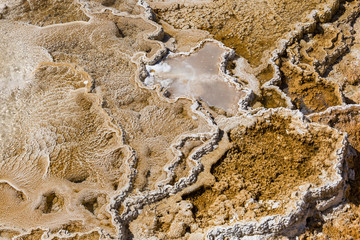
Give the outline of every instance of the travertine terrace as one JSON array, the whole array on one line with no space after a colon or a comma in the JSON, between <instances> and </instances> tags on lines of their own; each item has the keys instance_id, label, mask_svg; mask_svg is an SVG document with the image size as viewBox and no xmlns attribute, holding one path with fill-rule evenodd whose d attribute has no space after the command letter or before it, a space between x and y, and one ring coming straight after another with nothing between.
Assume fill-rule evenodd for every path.
<instances>
[{"instance_id":1,"label":"travertine terrace","mask_svg":"<svg viewBox=\"0 0 360 240\"><path fill-rule=\"evenodd\" d=\"M306 218L341 201L345 190L344 171L343 167L347 149L344 136L328 127L305 122L301 114L282 109L278 111L255 111L250 115L225 119L219 118L218 124L225 132L219 143L218 148L201 160L205 170L199 175L197 182L175 195L146 207L138 219L130 224L130 228L137 239L146 239L154 235L160 239L167 239L176 238L197 239L217 237L235 237L239 238L249 235L271 236L275 234L289 236L294 235L305 227Z\"/></svg>"},{"instance_id":2,"label":"travertine terrace","mask_svg":"<svg viewBox=\"0 0 360 240\"><path fill-rule=\"evenodd\" d=\"M180 0L0 0L0 239L31 240L154 239L355 239L359 238L360 218L360 86L360 0L273 1L269 0Z\"/></svg>"}]
</instances>

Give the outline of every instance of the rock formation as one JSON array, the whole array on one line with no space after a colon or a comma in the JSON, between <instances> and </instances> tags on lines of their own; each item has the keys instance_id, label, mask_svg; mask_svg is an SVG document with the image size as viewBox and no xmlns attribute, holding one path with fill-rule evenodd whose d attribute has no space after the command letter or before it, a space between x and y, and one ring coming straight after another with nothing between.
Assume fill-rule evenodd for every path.
<instances>
[{"instance_id":1,"label":"rock formation","mask_svg":"<svg viewBox=\"0 0 360 240\"><path fill-rule=\"evenodd\" d=\"M0 238L21 240L34 239L256 239L359 239L360 213L359 113L360 109L359 80L360 22L359 18L360 0L273 1L269 0L246 1L212 0L183 1L163 0L0 0Z\"/></svg>"}]
</instances>

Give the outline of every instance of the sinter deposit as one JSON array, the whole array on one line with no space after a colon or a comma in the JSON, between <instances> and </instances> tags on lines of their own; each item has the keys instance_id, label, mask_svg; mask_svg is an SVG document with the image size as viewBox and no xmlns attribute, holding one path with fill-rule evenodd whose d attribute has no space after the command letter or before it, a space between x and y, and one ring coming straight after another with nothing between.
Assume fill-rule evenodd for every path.
<instances>
[{"instance_id":1,"label":"sinter deposit","mask_svg":"<svg viewBox=\"0 0 360 240\"><path fill-rule=\"evenodd\" d=\"M308 1L224 0L0 0L0 239L28 240L159 239L199 240L214 239L359 239L360 215L360 0L312 0Z\"/></svg>"}]
</instances>

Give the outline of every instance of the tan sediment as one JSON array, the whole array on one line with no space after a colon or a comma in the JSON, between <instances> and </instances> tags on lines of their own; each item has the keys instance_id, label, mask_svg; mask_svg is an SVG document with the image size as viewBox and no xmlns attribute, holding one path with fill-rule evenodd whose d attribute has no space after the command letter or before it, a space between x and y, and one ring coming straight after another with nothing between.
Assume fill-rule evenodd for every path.
<instances>
[{"instance_id":1,"label":"tan sediment","mask_svg":"<svg viewBox=\"0 0 360 240\"><path fill-rule=\"evenodd\" d=\"M325 110L327 108L318 108L317 104L313 101L317 96L322 95L326 97L319 96L325 99L327 103L326 103L328 106L341 104L343 101L342 96L340 92L341 91L341 86L339 87L336 82L334 83L328 81L328 79L322 79L315 77L316 78L312 77L308 78L308 81L310 78L310 89L311 89L313 84L314 85L320 84L320 86L324 86L324 89L318 93L315 97L310 95L308 102L315 105L311 106L317 111ZM170 235L173 233L176 233L175 229L182 230L177 232L180 232L185 233L186 236L188 236L189 229L188 227L190 226L190 231L193 226L191 221L189 222L185 220L184 219L185 225L185 228L183 224L179 224L177 219L174 220L175 223L173 228L171 228L171 224L165 225L166 230L167 230L172 233L168 236L177 237L176 235ZM330 58L329 56L330 61L326 62L328 61L323 62L323 65L319 67L317 71L322 75L325 73L323 69L329 69L329 65L331 67L333 63L331 59L336 59L344 53L340 51L333 55L329 54ZM329 15L331 17L332 14L334 14L334 8L336 11L337 7L335 5L332 11L325 12L325 14L321 16L320 14L320 22L324 21L328 21L325 19L329 19ZM229 234L230 229L234 229L233 230L238 233L242 231L238 228L224 228L224 235L226 231L228 235L228 236L232 236L230 232ZM188 210L189 210L189 207L182 207L187 210L179 215L184 214L187 216L191 215ZM221 231L215 231L215 234L211 236L221 236ZM309 217L307 221L310 225L313 218ZM160 234L161 238L165 238L166 239L168 235ZM170 199L169 202L170 206L175 206L173 201L172 203ZM276 75L275 76L271 82L276 82ZM306 30L306 27L304 31L312 32L312 30ZM356 228L356 225L352 225L352 229ZM299 31L300 35L299 35L301 39L301 32L305 33L301 31ZM276 74L279 74L279 70L276 70ZM337 202L341 201L341 199L337 198ZM311 29L311 26L316 26L311 24L309 29ZM205 236L200 234L200 238ZM297 38L295 37L294 39L290 40L290 42ZM355 217L357 215L355 214L351 216ZM180 210L175 210L173 211L177 212ZM162 213L167 215L167 212ZM172 220L166 220L169 221L174 221ZM303 91L305 90L299 90L301 91L299 92ZM314 89L316 87L314 86L313 86ZM306 224L303 221L304 225ZM336 54L340 53L340 55ZM156 210L156 208L152 210ZM324 210L320 210L320 212L322 211ZM279 62L275 63L278 64ZM187 223L188 226L186 226ZM175 207L173 208L176 209Z\"/></svg>"},{"instance_id":2,"label":"tan sediment","mask_svg":"<svg viewBox=\"0 0 360 240\"><path fill-rule=\"evenodd\" d=\"M96 240L101 238L101 234L98 232L90 232L92 233L82 234L77 234L73 237L55 237L52 239L57 240Z\"/></svg>"},{"instance_id":3,"label":"tan sediment","mask_svg":"<svg viewBox=\"0 0 360 240\"><path fill-rule=\"evenodd\" d=\"M10 20L23 22L39 26L43 26L55 24L59 24L68 22L79 21L88 21L89 17L81 10L80 5L77 1L67 0L43 0L15 1L11 1L5 0L3 10L0 10L0 19L6 19Z\"/></svg>"},{"instance_id":4,"label":"tan sediment","mask_svg":"<svg viewBox=\"0 0 360 240\"><path fill-rule=\"evenodd\" d=\"M280 44L280 40L289 38L290 33L294 31L297 25L291 24L295 22L300 26L300 21L305 25L313 20L307 16L314 10L319 10L320 12L334 5L336 1L314 1L303 3L285 1L287 2L260 1L254 2L231 1L221 0L223 1L189 2L180 3L168 2L150 1L150 5L157 14L160 19L179 29L198 29L205 30L211 33L214 38L222 42L227 46L234 49L236 53L250 63L250 68L254 66L255 75L260 86L273 78L277 78L273 73L273 63L268 62L273 52ZM287 107L292 107L289 100L285 100ZM255 91L260 97L261 91ZM240 77L239 81L245 80ZM181 19L179 22L175 19ZM280 98L284 99L285 95Z\"/></svg>"},{"instance_id":5,"label":"tan sediment","mask_svg":"<svg viewBox=\"0 0 360 240\"><path fill-rule=\"evenodd\" d=\"M323 238L340 239L356 239L360 236L358 231L359 223L359 218L360 210L358 205L360 201L359 188L360 190L360 174L359 149L360 145L359 124L359 112L360 110L358 105L347 106L342 106L331 108L324 112L309 115L310 119L315 122L326 124L339 130L347 133L349 137L349 142L353 149L353 156L348 163L350 169L349 180L350 188L346 195L346 198L348 203L332 213L330 211L325 218L321 216L314 218L312 223L308 227L306 232L301 237L300 239L315 238L322 234Z\"/></svg>"},{"instance_id":6,"label":"tan sediment","mask_svg":"<svg viewBox=\"0 0 360 240\"><path fill-rule=\"evenodd\" d=\"M245 109L291 107L290 96L296 108L305 110L296 102L299 98L311 109L308 113L322 111L331 106L353 101L357 103L357 86L356 53L347 55L344 49L356 51L356 38L348 24L356 17L356 0L342 5L346 9L352 9L336 16L326 25L337 7L335 1L296 3L263 1L259 4L222 1L188 1L183 5L155 3L157 7L165 4L166 14L190 14L192 8L200 22L210 18L210 25L201 29L209 30L218 39L234 47L240 55L233 67L225 65L233 56L224 57L221 67L222 74L231 74L234 81L253 91L253 98L244 100L237 117L232 117L222 110L206 106L203 101L184 98L170 101L153 89L147 89L142 83L145 65L152 65L160 61L168 49L175 52L190 51L212 35L200 30L174 28L161 20L164 29L148 19L155 19L145 1L80 1L70 2L44 1L29 11L26 6L31 0L5 9L0 3L1 18L0 26L10 33L1 39L2 45L0 69L11 71L0 71L0 81L10 79L11 87L1 85L0 114L1 157L6 159L0 167L1 202L11 203L2 205L1 237L19 239L85 239L114 238L127 239L133 234L135 239L155 238L166 239L238 238L257 235L261 237L299 235L291 229L318 224L316 219L341 201L344 191L348 165L342 165L345 158L350 167L355 164L344 137L333 129L310 123L299 112L282 109L251 111ZM300 64L289 61L284 53L290 53L294 48L310 47L299 40L307 34L313 43L314 51ZM324 234L339 237L340 232L331 224L344 224L342 216L338 223L332 220L324 228ZM223 26L220 19L233 6L237 12L250 15L247 20L231 14ZM338 129L343 128L353 134L358 126L340 118L332 122L339 122ZM343 216L350 216L352 224L348 234L353 235L357 222L356 208L351 204L351 210ZM310 17L309 26L300 22L313 8L322 10ZM279 52L273 51L282 37L288 39ZM21 21L43 27L15 23L13 17L20 12ZM291 95L279 81L282 73L286 78ZM297 25L310 27L293 31L294 39L286 35ZM302 74L307 63L315 75ZM337 76L332 69L345 73L343 80L337 80ZM316 22L326 31L323 35L315 31ZM230 186L235 172L238 185ZM249 161L251 151L258 153L253 161ZM297 162L293 159L305 153L306 157ZM55 16L52 11L60 12L67 8L63 15ZM10 74L19 72L27 77L21 78ZM246 41L239 41L235 33L244 36ZM32 50L22 52L21 45ZM210 17L202 15L197 12L207 12ZM260 10L267 11L263 19ZM252 24L257 26L258 31L253 31ZM244 171L245 167L255 171Z\"/></svg>"},{"instance_id":7,"label":"tan sediment","mask_svg":"<svg viewBox=\"0 0 360 240\"><path fill-rule=\"evenodd\" d=\"M159 22L163 28L165 33L166 34L164 39L163 40L166 46L170 50L174 52L187 52L198 45L198 43L206 39L208 39L212 36L206 31L205 31L194 29L177 29L172 26L164 21L160 20Z\"/></svg>"},{"instance_id":8,"label":"tan sediment","mask_svg":"<svg viewBox=\"0 0 360 240\"><path fill-rule=\"evenodd\" d=\"M253 231L260 235L273 233L292 234L289 227L294 224L303 225L307 214L314 212L312 200L316 196L321 196L315 191L327 191L325 186L335 179L334 189L328 192L333 198L328 195L330 205L340 201L344 190L344 183L333 168L342 157L336 157L336 149L342 146L344 140L343 136L331 129L317 125L309 125L301 120L301 113L296 118L289 112L283 110L271 112L260 112L248 117L239 117L231 120L218 117L219 126L224 126L225 134L229 133L229 139L224 135L217 149L203 158L204 170L199 176L197 182L174 196L146 207L137 220L131 223L130 228L137 238L146 238L154 235L160 239L172 238L176 239L189 238L196 235L204 237L219 236L234 236L239 237L249 235ZM141 228L142 233L134 229ZM299 216L294 220L295 215Z\"/></svg>"},{"instance_id":9,"label":"tan sediment","mask_svg":"<svg viewBox=\"0 0 360 240\"><path fill-rule=\"evenodd\" d=\"M212 166L211 173L215 178L216 182L210 187L188 195L184 199L191 202L196 210L195 216L199 220L201 227L207 226L214 215L218 217L222 202L231 202L235 209L240 208L238 215L239 220L247 217L251 218L250 214L243 216L245 212L253 212L255 217L277 214L284 214L283 209L279 208L271 209L263 209L257 204L249 204L245 207L246 201L252 199L259 201L284 201L289 198L288 194L295 188L309 181L316 186L321 182L316 177L321 174L321 169L330 167L323 162L326 158L320 154L326 152L328 148L333 148L331 142L324 143L324 140L331 138L331 133L323 135L311 134L304 136L288 133L294 131L289 125L291 121L278 116L272 116L268 122L258 121L256 126L246 129L242 127L232 130L229 137L232 146L220 160ZM225 217L224 222L231 219ZM258 211L251 208L256 207ZM229 210L223 212L228 214Z\"/></svg>"},{"instance_id":10,"label":"tan sediment","mask_svg":"<svg viewBox=\"0 0 360 240\"><path fill-rule=\"evenodd\" d=\"M130 222L129 229L134 235L134 237L140 239L147 238L151 236L155 236L160 239L168 239L169 237L177 239L183 236L183 234L188 234L192 227L194 231L198 228L196 225L190 226L195 223L191 209L192 207L189 203L182 201L181 195L183 195L182 190L187 191L192 188L191 184L184 185L180 184L169 190L173 194L179 192L178 194L160 198L155 195L144 196L143 195L142 202L147 202L147 204L143 206L143 210L136 219ZM183 183L195 181L205 182L209 180L209 177L204 175L203 167L205 171L211 167L212 162L221 157L224 153L229 143L226 136L224 139L222 132L217 132L211 141L206 145L196 149L196 151L191 155L190 160L195 162L196 166L193 168L188 176L180 181ZM130 199L129 203L134 200L141 203L141 201L134 199ZM156 201L151 200L157 197L160 199ZM201 162L196 161L201 158ZM171 233L167 233L168 229ZM159 192L157 194L161 196ZM200 235L204 237L202 233ZM167 230L163 232L162 230Z\"/></svg>"},{"instance_id":11,"label":"tan sediment","mask_svg":"<svg viewBox=\"0 0 360 240\"><path fill-rule=\"evenodd\" d=\"M14 89L24 89L33 79L31 73L39 63L51 61L51 57L47 51L36 44L33 37L38 31L37 27L33 26L27 26L24 24L15 23L2 19L0 29L2 36L0 39L0 85L1 97L7 98Z\"/></svg>"},{"instance_id":12,"label":"tan sediment","mask_svg":"<svg viewBox=\"0 0 360 240\"><path fill-rule=\"evenodd\" d=\"M360 45L359 44L359 36L360 22L358 18L355 18L358 8L359 2L354 3L349 3L350 6L346 6L346 12L351 12L349 8L353 11L355 16L351 18L342 20L343 24L341 26L345 29L347 34L346 36L351 43L348 48L348 52L344 55L338 63L333 66L333 70L328 74L328 79L339 84L342 88L342 93L345 99L345 102L349 104L352 103L360 104L359 91L359 72L358 67L359 63L358 54Z\"/></svg>"},{"instance_id":13,"label":"tan sediment","mask_svg":"<svg viewBox=\"0 0 360 240\"><path fill-rule=\"evenodd\" d=\"M260 85L262 85L272 79L275 73L274 68L272 65L273 64L268 64L268 66L264 68L257 74L257 78L259 79L260 83Z\"/></svg>"},{"instance_id":14,"label":"tan sediment","mask_svg":"<svg viewBox=\"0 0 360 240\"><path fill-rule=\"evenodd\" d=\"M174 106L158 100L156 94L148 91L139 89L133 79L136 65L129 62L133 52L140 51L148 46L152 51L146 53L151 59L161 45L156 43L152 45L152 41L146 41L146 34L157 29L148 25L141 17L128 19L109 14L100 14L92 24L79 24L77 29L75 38L64 38L65 44L58 49L54 48L57 38L52 38L73 28L73 26L63 26L44 30L46 42L44 44L56 61L72 61L83 66L86 70L91 72L98 91L102 91L105 96L105 108L122 127L125 132L133 133L124 139L137 151L139 173L135 185L141 189L149 187L162 175L154 165L165 163L173 157L164 150L171 145L171 139L184 132L196 129L198 120L194 120L191 116L190 103L186 101L180 101ZM76 49L71 47L72 43L78 41L84 42L84 46L90 46L91 42L97 42L96 33L109 35L105 42L99 41L99 50L95 48L89 48L85 53L82 48ZM101 60L102 65L96 65L88 56L89 52ZM85 37L88 31L94 31L92 38ZM109 32L105 31L104 22L108 22ZM154 169L148 178L146 173L152 168ZM108 16L113 21L101 20ZM119 78L123 81L110 81ZM168 129L162 128L163 123ZM114 70L109 73L108 68ZM134 43L134 38L139 40Z\"/></svg>"},{"instance_id":15,"label":"tan sediment","mask_svg":"<svg viewBox=\"0 0 360 240\"><path fill-rule=\"evenodd\" d=\"M6 184L12 184L25 192L25 199L8 220L2 215L2 223L12 226L31 228L44 227L45 234L56 236L56 229L65 230L67 222L82 220L87 227L80 227L72 233L74 240L95 228L101 228L105 237L118 235L116 213L110 216L109 209L115 210L132 188L145 193L158 188L158 184L163 181L174 184L191 173L184 168L185 173L174 175L164 167L169 163L172 168L177 169L178 162L191 153L191 146L181 146L189 141L197 141L200 145L207 141L209 128L207 116L193 112L192 101L180 100L175 103L168 103L160 99L155 92L139 88L135 80L136 66L131 60L139 51L148 60L159 58L164 50L162 44L148 38L157 38L159 28L142 17L133 16L127 17L104 13L94 14L92 18L88 23L80 22L54 25L42 28L25 27L33 30L32 42L50 54L49 63L43 63L35 69L33 81L23 90L21 89L11 95L17 94L19 98L9 96L8 104L0 106L6 115L10 105L32 110L17 113L21 120L25 114L28 120L19 127L18 133L32 135L27 129L43 129L38 139L34 139L33 143L26 140L26 135L17 142L13 135L6 135L13 140L1 149L18 149L2 155L11 163L1 167L1 177L6 180ZM30 144L35 144L44 137L46 141L38 147L47 149L44 157L32 160L31 154L27 167L22 170L14 167L12 176L11 164L16 165L15 157L22 154L26 159L28 150L37 152L37 149L31 149ZM20 184L15 176L22 171L25 179ZM171 147L178 139L182 139L178 149ZM10 119L2 123L5 130L10 122L18 122ZM28 238L36 237L41 233L29 232ZM31 207L31 202L36 202L36 207ZM185 156L178 156L184 150ZM183 140L183 135L191 135ZM135 179L135 166L138 172ZM190 164L189 169L197 167ZM59 63L51 63L52 59ZM28 181L27 176L33 179Z\"/></svg>"},{"instance_id":16,"label":"tan sediment","mask_svg":"<svg viewBox=\"0 0 360 240\"><path fill-rule=\"evenodd\" d=\"M11 212L1 211L2 223L11 226L30 228L39 226L54 227L58 224L77 219L83 219L89 227L101 226L112 234L117 231L111 225L111 217L105 208L105 204L110 200L105 198L98 211L89 216L89 209L78 203L86 196L96 196L97 192L112 191L115 184L122 188L127 182L121 182L121 176L127 172L126 162L128 151L121 143L121 131L111 123L105 112L101 109L99 96L88 93L92 81L87 74L68 64L45 63L36 68L35 79L29 87L22 91L15 93L19 100L9 99L7 104L17 105L23 108L12 121L18 122L26 116L27 121L15 126L20 130L15 130L12 134L25 128L28 132L21 132L18 142L14 136L11 141L4 143L3 160L0 176L9 185L15 186L22 193L15 196L23 196L17 201L3 201L2 208L8 208L15 204L19 206Z\"/></svg>"},{"instance_id":17,"label":"tan sediment","mask_svg":"<svg viewBox=\"0 0 360 240\"><path fill-rule=\"evenodd\" d=\"M61 240L96 240L101 238L99 237L103 237L102 234L96 231L88 233L80 234L72 234L63 229L57 233L56 234L52 239ZM13 239L16 240L37 240L42 238L47 234L46 231L40 229L36 229L27 234L24 234Z\"/></svg>"},{"instance_id":18,"label":"tan sediment","mask_svg":"<svg viewBox=\"0 0 360 240\"><path fill-rule=\"evenodd\" d=\"M41 239L41 238L45 231L40 229L33 229L35 230L31 230L31 232L27 234L24 234L15 238L17 240L30 240Z\"/></svg>"},{"instance_id":19,"label":"tan sediment","mask_svg":"<svg viewBox=\"0 0 360 240\"><path fill-rule=\"evenodd\" d=\"M337 74L338 64L336 63L340 62L339 66L343 65L342 60L354 43L354 39L355 33L353 24L359 13L358 8L359 4L358 1L341 3L334 15L328 22L315 25L310 32L305 33L297 40L286 48L286 54L281 59L280 69L282 76L282 86L279 87L290 97L296 108L306 113L324 111L329 107L342 104L344 100L342 91L344 87L344 80L340 79L345 77ZM346 71L351 75L357 75L349 72L351 68Z\"/></svg>"},{"instance_id":20,"label":"tan sediment","mask_svg":"<svg viewBox=\"0 0 360 240\"><path fill-rule=\"evenodd\" d=\"M332 83L318 77L315 73L311 74L307 74L295 68L285 63L283 63L281 70L284 75L283 89L291 99L297 109L299 109L306 114L323 111L332 106L340 105L342 102L341 96L338 85Z\"/></svg>"},{"instance_id":21,"label":"tan sediment","mask_svg":"<svg viewBox=\"0 0 360 240\"><path fill-rule=\"evenodd\" d=\"M208 130L207 123L190 109L192 103L186 100L180 100L175 103L167 103L160 100L156 93L148 90L143 90L138 88L133 76L136 65L125 62L130 58L116 48L124 48L122 41L120 37L119 41L105 42L106 48L101 48L102 52L100 52L96 49L90 49L85 55L75 54L77 63L83 65L86 70L92 72L92 76L95 81L95 90L100 91L106 96L103 106L108 113L110 114L126 133L131 133L123 136L125 141L136 151L137 165L138 174L131 186L146 195L148 191L157 189L157 184L164 180L171 182L173 178L163 169L168 162L176 161L174 167L177 167L176 163L179 157L177 151L172 152L171 147L172 142L177 141L178 136L188 133L207 132ZM102 56L104 64L100 66L94 66L92 61L89 61L87 54L92 51L97 57ZM53 56L57 55L61 57L63 51L69 56L69 49L52 49L51 41L47 43ZM123 197L115 201L112 206L116 211L122 208L120 204L124 195L120 195ZM146 32L139 31L135 37L145 38ZM64 61L72 60L67 57L58 59ZM136 25L128 29L131 31L136 31ZM69 48L74 54L74 49L70 48L71 39L69 39ZM108 67L114 70L111 72L107 71ZM81 27L76 33L82 33ZM109 81L109 79L116 79L116 81ZM141 21L140 17L136 21ZM84 42L87 38L82 38ZM112 34L116 35L116 31ZM113 61L114 57L117 61ZM121 81L117 81L120 77Z\"/></svg>"},{"instance_id":22,"label":"tan sediment","mask_svg":"<svg viewBox=\"0 0 360 240\"><path fill-rule=\"evenodd\" d=\"M20 234L20 232L13 230L2 229L0 232L0 237L6 239L10 239Z\"/></svg>"},{"instance_id":23,"label":"tan sediment","mask_svg":"<svg viewBox=\"0 0 360 240\"><path fill-rule=\"evenodd\" d=\"M262 2L250 3L230 2L224 1L189 2L179 3L178 5L173 2L167 2L151 1L150 5L154 8L160 19L180 29L202 29L209 30L217 40L224 42L227 46L227 39L241 45L237 53L241 58L245 58L251 65L253 73L260 85L266 83L263 87L265 89L272 85L278 85L281 77L281 73L279 69L281 61L277 60L279 55L283 55L288 46L298 39L302 39L304 32L313 32L317 22L325 22L330 20L332 16L336 14L340 5L340 1L318 1L302 3L294 2ZM287 107L291 108L295 107L288 96L283 92L273 89L280 94ZM333 104L341 103L341 99L340 95L337 91L334 96L327 96L333 99ZM229 30L226 34L226 39L217 38L216 34L223 32L227 27ZM264 6L263 16L259 18L263 23L257 24L259 11ZM345 51L335 51L331 59L335 59ZM331 65L334 61L327 58L325 64ZM244 54L244 50L248 49L252 53ZM262 98L260 91L257 91L257 97ZM292 25L291 21L295 21L298 25ZM240 82L244 81L243 77L238 79ZM179 16L182 21L175 21ZM211 26L210 31L205 25ZM268 27L273 23L275 27ZM276 35L273 41L270 38ZM267 24L263 24L265 18ZM230 24L235 21L237 24ZM237 39L240 35L242 39ZM256 10L252 11L253 6ZM323 92L317 95L323 95ZM242 18L239 16L247 16ZM257 55L258 59L254 59ZM259 104L254 106L259 107ZM331 93L325 95L331 95Z\"/></svg>"},{"instance_id":24,"label":"tan sediment","mask_svg":"<svg viewBox=\"0 0 360 240\"><path fill-rule=\"evenodd\" d=\"M328 154L330 149L335 147L330 139L333 133L310 131L305 135L299 127L291 126L291 119L274 114L265 120L259 119L254 126L247 127L241 126L230 131L229 136L232 146L218 162L212 166L211 172L216 182L209 187L205 186L205 190L202 194L194 193L194 199L191 194L183 199L191 201L198 212L195 214L203 224L207 225L213 217L220 219L224 217L225 222L231 220L231 217L221 216L216 209L228 214L231 210L224 211L219 209L226 208L226 202L236 210L239 206L237 220L257 218L265 215L284 214L284 202L291 198L291 191L295 191L301 185L310 182L317 187L322 181L318 178L322 170L330 167L327 157L321 154ZM279 207L272 209L272 204L265 203L269 200L279 201ZM255 203L246 203L251 199L255 200ZM224 208L220 202L225 202ZM329 140L325 144L325 139Z\"/></svg>"},{"instance_id":25,"label":"tan sediment","mask_svg":"<svg viewBox=\"0 0 360 240\"><path fill-rule=\"evenodd\" d=\"M252 109L253 107L255 109L259 107L270 108L287 107L287 105L286 101L280 93L274 89L266 89L266 88L262 90L260 97L257 98L252 105Z\"/></svg>"},{"instance_id":26,"label":"tan sediment","mask_svg":"<svg viewBox=\"0 0 360 240\"><path fill-rule=\"evenodd\" d=\"M8 208L17 203L17 207L9 216L7 211L2 211L2 224L13 226L29 228L39 226L45 226L51 228L75 219L82 219L87 226L86 232L100 226L110 234L116 235L116 230L111 222L111 216L107 211L106 207L109 203L109 194L99 206L98 196L96 202L98 210L91 212L91 207L85 208L90 204L93 197L98 195L97 191L111 193L116 188L122 189L130 179L120 173L128 174L129 169L125 166L129 153L127 148L122 145L122 132L112 121L101 107L102 100L99 94L89 93L94 80L78 66L62 63L43 63L35 69L34 76L28 75L30 80L24 88L13 90L11 95L3 95L1 110L3 131L1 135L12 141L2 141L1 155L6 163L1 166L1 179L25 194L18 203L12 200L2 202L2 207ZM33 33L40 34L48 31L36 29ZM18 111L16 115L10 115L8 110ZM83 197L90 198L89 202Z\"/></svg>"},{"instance_id":27,"label":"tan sediment","mask_svg":"<svg viewBox=\"0 0 360 240\"><path fill-rule=\"evenodd\" d=\"M100 12L105 10L106 9L114 11L114 9L116 13L127 13L133 15L140 15L144 10L141 6L137 5L138 1L134 0L80 0L81 1L79 2L86 3L88 8L93 12Z\"/></svg>"},{"instance_id":28,"label":"tan sediment","mask_svg":"<svg viewBox=\"0 0 360 240\"><path fill-rule=\"evenodd\" d=\"M246 58L252 65L259 65L264 55L269 53L275 49L278 40L284 38L287 33L293 30L294 24L303 21L312 10L319 10L323 8L322 4L331 4L331 1L327 2L319 0L315 1L300 2L296 1L258 1L254 2L234 1L221 0L215 1L184 3L167 2L149 1L151 6L161 19L179 29L200 29L209 31L216 39L222 42L227 46L235 49L236 53L241 56Z\"/></svg>"}]
</instances>

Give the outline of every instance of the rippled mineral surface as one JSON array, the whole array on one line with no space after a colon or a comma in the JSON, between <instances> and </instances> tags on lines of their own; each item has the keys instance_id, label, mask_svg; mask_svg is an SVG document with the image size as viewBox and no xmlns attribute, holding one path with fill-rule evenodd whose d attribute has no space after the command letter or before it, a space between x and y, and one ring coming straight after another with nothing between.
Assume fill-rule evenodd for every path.
<instances>
[{"instance_id":1,"label":"rippled mineral surface","mask_svg":"<svg viewBox=\"0 0 360 240\"><path fill-rule=\"evenodd\" d=\"M272 239L360 239L360 0L247 0L0 0L0 239L29 240L84 240L107 239L133 240Z\"/></svg>"}]
</instances>

